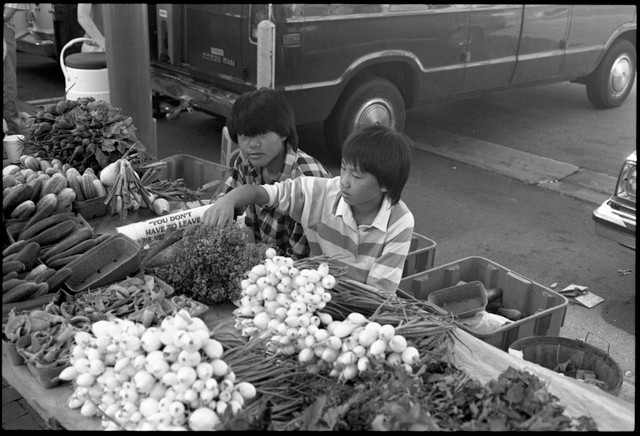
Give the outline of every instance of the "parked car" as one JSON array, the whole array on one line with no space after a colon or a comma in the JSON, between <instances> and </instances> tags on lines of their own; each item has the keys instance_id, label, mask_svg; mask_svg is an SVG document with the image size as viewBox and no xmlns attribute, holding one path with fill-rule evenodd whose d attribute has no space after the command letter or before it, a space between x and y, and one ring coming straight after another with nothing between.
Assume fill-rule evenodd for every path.
<instances>
[{"instance_id":1,"label":"parked car","mask_svg":"<svg viewBox=\"0 0 640 436\"><path fill-rule=\"evenodd\" d=\"M637 177L636 150L625 160L616 184L615 190L609 199L605 201L593 212L592 217L595 224L595 233L601 236L619 243L624 246L635 250L636 246L635 238L636 236L636 192L637 186L636 175Z\"/></svg>"}]
</instances>

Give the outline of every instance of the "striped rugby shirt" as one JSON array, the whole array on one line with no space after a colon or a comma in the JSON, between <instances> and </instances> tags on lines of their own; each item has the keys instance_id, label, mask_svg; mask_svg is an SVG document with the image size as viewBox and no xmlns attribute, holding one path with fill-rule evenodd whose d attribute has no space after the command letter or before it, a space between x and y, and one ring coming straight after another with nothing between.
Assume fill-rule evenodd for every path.
<instances>
[{"instance_id":1,"label":"striped rugby shirt","mask_svg":"<svg viewBox=\"0 0 640 436\"><path fill-rule=\"evenodd\" d=\"M308 257L310 252L308 243L304 233L304 227L286 214L273 208L266 208L255 205L251 205L246 208L245 224L253 230L255 240L260 241L274 245L281 249L286 256L296 259ZM275 181L281 181L302 176L332 177L329 171L316 159L299 149L295 152L288 144L284 162L284 167L282 172ZM222 195L236 187L247 184L260 185L264 183L260 172L247 160L240 154L234 163L232 175L226 180Z\"/></svg>"},{"instance_id":2,"label":"striped rugby shirt","mask_svg":"<svg viewBox=\"0 0 640 436\"><path fill-rule=\"evenodd\" d=\"M414 216L402 200L392 206L390 200L385 197L380 210L371 225L357 226L350 207L342 197L340 189L340 177L325 179L314 177L302 177L268 185L263 185L269 196L268 206L273 206L289 214L296 220L304 225L312 256L326 255L348 267L347 272L350 278L367 284L389 294L395 294L403 273L404 262L409 251L414 227Z\"/></svg>"}]
</instances>

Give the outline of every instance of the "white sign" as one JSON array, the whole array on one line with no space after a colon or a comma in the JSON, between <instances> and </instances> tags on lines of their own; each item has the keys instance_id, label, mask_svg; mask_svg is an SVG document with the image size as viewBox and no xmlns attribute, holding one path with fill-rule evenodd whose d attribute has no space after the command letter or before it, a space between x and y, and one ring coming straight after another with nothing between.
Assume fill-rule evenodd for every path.
<instances>
[{"instance_id":1,"label":"white sign","mask_svg":"<svg viewBox=\"0 0 640 436\"><path fill-rule=\"evenodd\" d=\"M202 216L210 204L190 209L184 210L161 216L142 222L134 223L116 228L117 232L125 235L138 242L142 247L152 242L164 239L167 232L171 230L185 228L192 225L200 224Z\"/></svg>"}]
</instances>

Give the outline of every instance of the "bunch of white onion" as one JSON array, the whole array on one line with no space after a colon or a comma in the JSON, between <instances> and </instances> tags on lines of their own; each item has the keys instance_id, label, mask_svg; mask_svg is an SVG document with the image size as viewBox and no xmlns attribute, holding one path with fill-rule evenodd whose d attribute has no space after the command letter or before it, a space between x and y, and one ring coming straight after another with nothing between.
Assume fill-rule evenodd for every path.
<instances>
[{"instance_id":1,"label":"bunch of white onion","mask_svg":"<svg viewBox=\"0 0 640 436\"><path fill-rule=\"evenodd\" d=\"M349 380L368 368L370 358L385 360L393 366L404 365L408 371L419 359L417 348L408 345L404 337L396 334L393 326L371 322L361 313L352 313L343 321L333 320L331 315L321 311L332 297L328 290L335 286L335 279L329 272L329 265L323 262L315 269L296 269L292 258L275 255L275 250L269 249L264 262L253 267L241 284L242 292L239 306L234 312L237 321L236 328L241 329L244 336L260 336L266 339L269 351L289 355L297 354L299 361L315 370L330 369L330 375Z\"/></svg>"},{"instance_id":2,"label":"bunch of white onion","mask_svg":"<svg viewBox=\"0 0 640 436\"><path fill-rule=\"evenodd\" d=\"M77 332L69 366L60 375L60 379L73 381L76 387L68 402L70 408L79 408L83 416L103 415L102 424L106 430L213 430L220 422L220 416L229 408L235 415L243 406L245 401L257 395L254 386L246 382L237 382L234 373L222 359L223 348L200 318L191 317L186 310L181 310L177 315L166 317L159 327L145 328L143 324L117 318L99 321L92 325L91 332Z\"/></svg>"},{"instance_id":3,"label":"bunch of white onion","mask_svg":"<svg viewBox=\"0 0 640 436\"><path fill-rule=\"evenodd\" d=\"M344 321L331 321L326 327L327 337L319 341L310 349L302 349L299 354L299 361L306 363L313 363L311 356L318 356L322 361L331 364L329 376L336 376L343 380L349 380L368 370L371 359L385 361L392 366L403 366L408 372L412 372L412 365L419 363L419 351L413 346L408 344L404 336L395 334L395 328L389 324L380 325L376 322L371 322L363 315L356 312L351 312Z\"/></svg>"},{"instance_id":4,"label":"bunch of white onion","mask_svg":"<svg viewBox=\"0 0 640 436\"><path fill-rule=\"evenodd\" d=\"M275 250L268 248L265 261L253 267L241 284L242 290L238 308L233 311L236 318L236 328L241 330L243 336L265 335L270 350L276 353L292 355L301 350L321 327L321 320L316 312L323 309L332 296L328 291L335 285L335 277L329 273L329 264L322 263L317 269L307 268L300 270L294 266L293 258L276 255Z\"/></svg>"}]
</instances>

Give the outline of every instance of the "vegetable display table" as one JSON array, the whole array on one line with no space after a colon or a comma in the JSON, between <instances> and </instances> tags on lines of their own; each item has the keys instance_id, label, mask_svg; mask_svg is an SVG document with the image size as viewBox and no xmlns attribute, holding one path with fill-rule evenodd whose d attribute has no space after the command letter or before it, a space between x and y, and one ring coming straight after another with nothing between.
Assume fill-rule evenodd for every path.
<instances>
[{"instance_id":1,"label":"vegetable display table","mask_svg":"<svg viewBox=\"0 0 640 436\"><path fill-rule=\"evenodd\" d=\"M560 398L560 403L566 407L566 414L573 417L590 416L601 431L632 431L635 427L635 406L595 387L554 372L535 363L526 361L510 355L458 328L457 334L461 341L456 341L451 354L455 365L468 372L471 377L484 383L495 378L510 366L515 368L529 371L548 384L549 392ZM72 385L66 383L50 389L42 387L24 365L14 367L6 356L6 349L3 343L2 373L4 377L32 406L50 427L71 430L93 430L100 429L100 418L84 418L77 409L68 408L66 401L73 391ZM234 306L230 304L210 307L204 318L206 325L216 333L221 334L221 330L230 328L228 321Z\"/></svg>"},{"instance_id":2,"label":"vegetable display table","mask_svg":"<svg viewBox=\"0 0 640 436\"><path fill-rule=\"evenodd\" d=\"M458 368L467 372L470 377L482 383L495 379L510 366L518 370L525 370L539 377L548 387L548 391L559 399L559 403L565 407L565 413L571 417L590 416L600 431L632 431L635 427L635 406L596 387L547 369L536 363L523 360L485 342L462 329L456 329L456 340L451 351L451 362ZM14 366L8 357L6 344L3 343L2 373L4 377L42 417L45 422L53 429L63 428L69 430L101 430L101 419L96 417L88 418L81 415L79 409L70 409L66 403L74 388L69 382L49 389L44 388L31 373L26 365ZM213 332L214 337L235 336L239 334L233 327L232 312L235 306L229 303L213 306L202 316L206 324ZM121 225L148 219L152 216L149 210L139 210L129 216L125 222L116 217L105 217L90 220L89 224L99 233L115 233L115 228Z\"/></svg>"}]
</instances>

